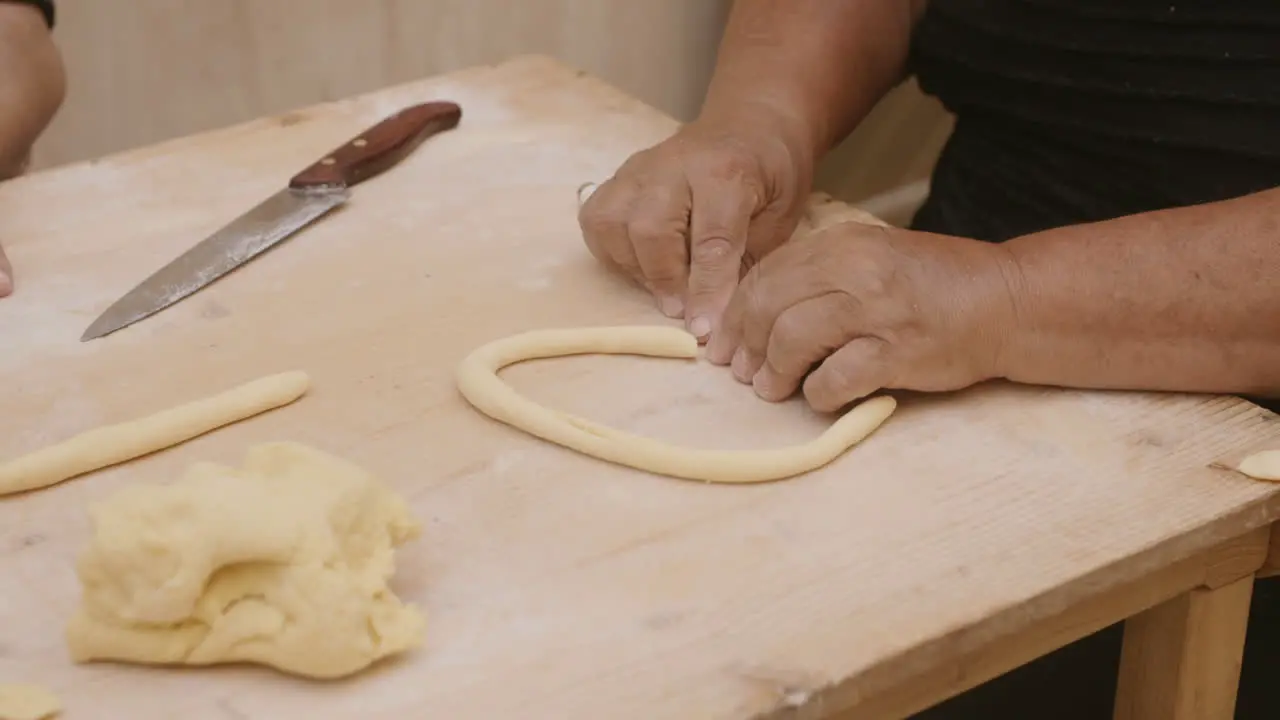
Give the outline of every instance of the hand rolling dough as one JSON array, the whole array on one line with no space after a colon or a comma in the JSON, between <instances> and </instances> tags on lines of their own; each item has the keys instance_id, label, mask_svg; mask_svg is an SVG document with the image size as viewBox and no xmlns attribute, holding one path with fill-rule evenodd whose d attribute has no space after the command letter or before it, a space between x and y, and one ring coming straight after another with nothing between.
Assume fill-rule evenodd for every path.
<instances>
[{"instance_id":1,"label":"hand rolling dough","mask_svg":"<svg viewBox=\"0 0 1280 720\"><path fill-rule=\"evenodd\" d=\"M0 465L0 496L48 487L76 476L136 458L180 443L218 428L293 402L308 390L310 380L306 372L295 371L264 377L216 395L176 407L139 419L97 428Z\"/></svg>"},{"instance_id":2,"label":"hand rolling dough","mask_svg":"<svg viewBox=\"0 0 1280 720\"><path fill-rule=\"evenodd\" d=\"M58 714L61 710L61 705L57 697L46 688L34 685L0 685L0 720L45 720Z\"/></svg>"},{"instance_id":3,"label":"hand rolling dough","mask_svg":"<svg viewBox=\"0 0 1280 720\"><path fill-rule=\"evenodd\" d=\"M408 650L421 642L425 621L417 609L400 601L386 585L394 570L394 549L420 532L403 501L375 478L353 464L297 443L269 443L250 448L243 470L198 462L174 485L130 485L92 508L93 539L76 564L84 597L66 632L74 661L111 660L147 664L207 665L232 662L258 663L300 676L333 678L357 672L381 658Z\"/></svg>"},{"instance_id":4,"label":"hand rolling dough","mask_svg":"<svg viewBox=\"0 0 1280 720\"><path fill-rule=\"evenodd\" d=\"M463 396L482 413L538 437L596 458L651 472L685 479L724 483L750 483L776 480L807 472L827 464L878 428L894 412L896 401L884 395L862 402L836 421L828 430L812 441L793 447L742 451L706 450L684 448L603 426L586 419L544 407L520 395L496 375L501 368L525 360L587 353L626 354L681 358L696 358L698 347L696 338L682 329L663 326L604 327L532 331L493 341L474 350L461 362L456 371L456 383Z\"/></svg>"}]
</instances>

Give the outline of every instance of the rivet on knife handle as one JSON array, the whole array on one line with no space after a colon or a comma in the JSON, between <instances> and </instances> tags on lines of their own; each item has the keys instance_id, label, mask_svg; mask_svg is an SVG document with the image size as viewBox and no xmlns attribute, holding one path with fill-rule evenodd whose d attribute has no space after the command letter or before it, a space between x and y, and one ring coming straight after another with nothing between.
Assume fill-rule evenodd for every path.
<instances>
[{"instance_id":1,"label":"rivet on knife handle","mask_svg":"<svg viewBox=\"0 0 1280 720\"><path fill-rule=\"evenodd\" d=\"M291 188L300 189L330 186L353 186L385 171L399 162L430 136L455 127L461 119L461 108L455 103L444 101L434 101L406 108L387 118L296 175L288 182Z\"/></svg>"}]
</instances>

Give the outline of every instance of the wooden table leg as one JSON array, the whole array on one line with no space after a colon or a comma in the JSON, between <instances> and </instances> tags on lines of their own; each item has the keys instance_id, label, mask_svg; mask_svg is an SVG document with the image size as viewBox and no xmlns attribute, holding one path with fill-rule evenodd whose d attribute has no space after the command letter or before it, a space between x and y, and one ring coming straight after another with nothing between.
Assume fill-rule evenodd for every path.
<instances>
[{"instance_id":1,"label":"wooden table leg","mask_svg":"<svg viewBox=\"0 0 1280 720\"><path fill-rule=\"evenodd\" d=\"M902 720L1114 623L1129 618L1121 698L1116 717L1130 720L1208 718L1231 720L1253 577L1266 560L1271 528L1261 527L1159 568L1063 608L1061 612L937 662L917 673L878 685L861 678L829 688L809 699L813 704L799 711L784 691L775 709L753 716L758 720L777 720L816 716L837 720ZM1222 678L1204 670L1220 664L1212 654L1227 655L1227 713L1175 714L1173 703L1160 704L1160 694L1192 688L1192 701L1211 697L1202 687L1217 687L1205 681ZM1233 655L1231 623L1223 618L1237 619Z\"/></svg>"},{"instance_id":2,"label":"wooden table leg","mask_svg":"<svg viewBox=\"0 0 1280 720\"><path fill-rule=\"evenodd\" d=\"M1272 527L1269 546L1269 554L1262 568L1257 575L1258 578L1280 575L1280 523L1276 523Z\"/></svg>"},{"instance_id":3,"label":"wooden table leg","mask_svg":"<svg viewBox=\"0 0 1280 720\"><path fill-rule=\"evenodd\" d=\"M1126 623L1114 720L1231 720L1234 713L1254 577L1250 575L1216 588L1197 588L1163 603L1129 619Z\"/></svg>"}]
</instances>

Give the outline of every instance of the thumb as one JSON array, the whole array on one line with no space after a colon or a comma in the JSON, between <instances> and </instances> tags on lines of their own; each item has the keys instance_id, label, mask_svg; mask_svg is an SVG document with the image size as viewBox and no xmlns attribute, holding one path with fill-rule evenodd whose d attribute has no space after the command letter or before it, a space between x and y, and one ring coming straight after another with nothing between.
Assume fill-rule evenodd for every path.
<instances>
[{"instance_id":1,"label":"thumb","mask_svg":"<svg viewBox=\"0 0 1280 720\"><path fill-rule=\"evenodd\" d=\"M4 252L3 247L0 247L0 298L10 295L13 291L12 268Z\"/></svg>"},{"instance_id":2,"label":"thumb","mask_svg":"<svg viewBox=\"0 0 1280 720\"><path fill-rule=\"evenodd\" d=\"M704 341L717 327L738 283L750 224L756 203L754 193L740 185L720 185L714 188L692 187L688 284L685 315L689 331Z\"/></svg>"},{"instance_id":3,"label":"thumb","mask_svg":"<svg viewBox=\"0 0 1280 720\"><path fill-rule=\"evenodd\" d=\"M818 412L833 412L848 404L887 386L891 382L887 343L879 338L865 336L854 339L826 358L804 381L803 392L810 406Z\"/></svg>"}]
</instances>

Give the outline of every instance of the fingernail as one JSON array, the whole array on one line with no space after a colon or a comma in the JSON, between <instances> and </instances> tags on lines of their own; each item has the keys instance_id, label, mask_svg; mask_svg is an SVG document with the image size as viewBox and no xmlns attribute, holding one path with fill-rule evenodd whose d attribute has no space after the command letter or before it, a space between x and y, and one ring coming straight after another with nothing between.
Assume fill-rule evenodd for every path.
<instances>
[{"instance_id":1,"label":"fingernail","mask_svg":"<svg viewBox=\"0 0 1280 720\"><path fill-rule=\"evenodd\" d=\"M788 396L784 385L774 373L763 368L753 378L752 382L753 388L758 397L770 402L779 402L785 400Z\"/></svg>"},{"instance_id":2,"label":"fingernail","mask_svg":"<svg viewBox=\"0 0 1280 720\"><path fill-rule=\"evenodd\" d=\"M772 395L771 390L771 382L766 372L762 369L753 376L752 381L752 385L757 395L765 399L769 399Z\"/></svg>"},{"instance_id":3,"label":"fingernail","mask_svg":"<svg viewBox=\"0 0 1280 720\"><path fill-rule=\"evenodd\" d=\"M664 296L659 299L659 306L662 313L667 316L673 318L677 318L681 316L684 310L683 303L679 298L671 296Z\"/></svg>"},{"instance_id":4,"label":"fingernail","mask_svg":"<svg viewBox=\"0 0 1280 720\"><path fill-rule=\"evenodd\" d=\"M728 354L728 348L722 347L726 344L721 334L716 334L709 338L706 344L704 356L707 361L717 365L723 365L728 363L731 358Z\"/></svg>"},{"instance_id":5,"label":"fingernail","mask_svg":"<svg viewBox=\"0 0 1280 720\"><path fill-rule=\"evenodd\" d=\"M711 330L711 322L705 317L700 316L693 319L689 327L691 333L701 339L710 334Z\"/></svg>"},{"instance_id":6,"label":"fingernail","mask_svg":"<svg viewBox=\"0 0 1280 720\"><path fill-rule=\"evenodd\" d=\"M747 383L751 381L750 370L748 366L748 360L745 349L739 347L735 353L731 362L731 370L734 375L740 382Z\"/></svg>"}]
</instances>

